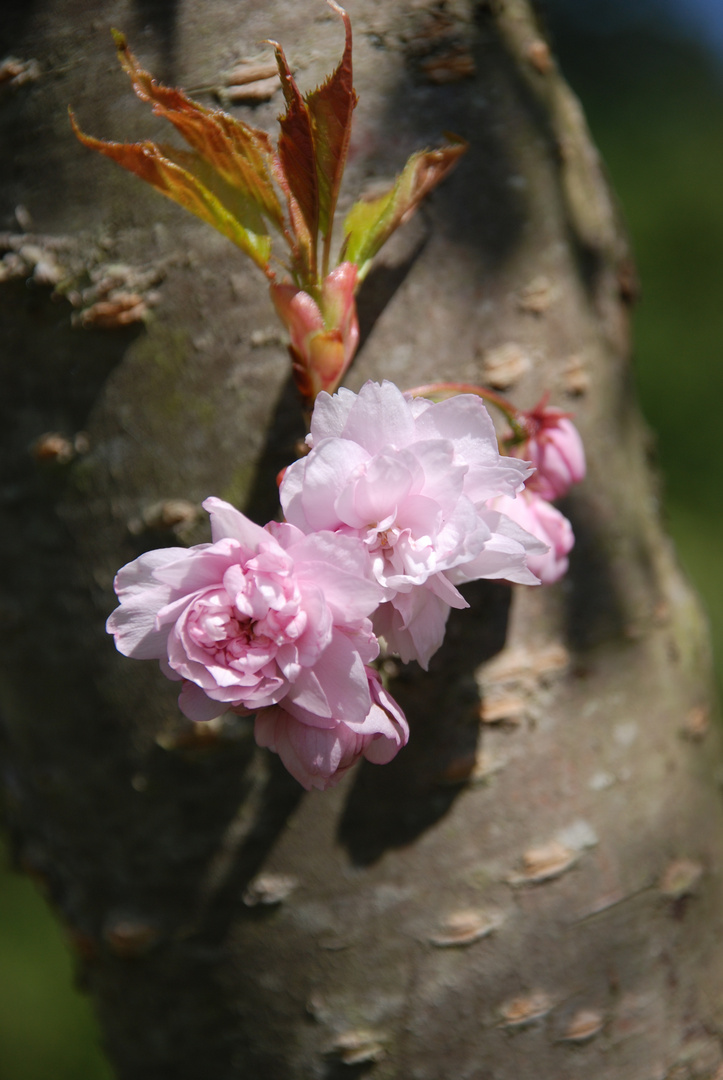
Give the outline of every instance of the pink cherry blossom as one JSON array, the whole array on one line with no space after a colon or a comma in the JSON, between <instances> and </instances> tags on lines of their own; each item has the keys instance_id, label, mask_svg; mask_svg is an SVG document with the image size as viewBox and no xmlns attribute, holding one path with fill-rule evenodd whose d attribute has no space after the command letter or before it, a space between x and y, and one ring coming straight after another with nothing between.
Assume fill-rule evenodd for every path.
<instances>
[{"instance_id":1,"label":"pink cherry blossom","mask_svg":"<svg viewBox=\"0 0 723 1080\"><path fill-rule=\"evenodd\" d=\"M538 538L547 548L545 552L529 554L528 559L529 569L545 584L551 584L563 576L568 568L568 554L574 545L574 535L569 520L557 509L535 491L527 488L514 499L504 496L494 500L494 507L517 523L520 527Z\"/></svg>"},{"instance_id":2,"label":"pink cherry blossom","mask_svg":"<svg viewBox=\"0 0 723 1080\"><path fill-rule=\"evenodd\" d=\"M361 756L377 764L388 763L408 740L409 730L404 714L392 697L383 688L377 671L367 668L368 684L372 705L365 719L359 724L339 721L333 728L324 728L303 721L285 710L284 703L263 709L256 715L255 734L257 743L278 753L287 769L304 787L324 789L336 785Z\"/></svg>"},{"instance_id":3,"label":"pink cherry blossom","mask_svg":"<svg viewBox=\"0 0 723 1080\"><path fill-rule=\"evenodd\" d=\"M511 520L488 506L489 500L504 494L512 499L531 471L524 461L500 456L494 426L480 397L462 394L436 404L421 398L407 399L392 382L366 383L358 395L342 387L336 395L319 394L312 418L308 440L312 452L287 468L279 492L287 520L309 534L320 528L360 539L368 553L376 580L384 590L384 602L375 616L375 627L404 661L416 659L425 667L441 643L450 607L468 607L455 585L479 578L499 578L529 584L539 583L527 567L527 553L544 551L543 546Z\"/></svg>"},{"instance_id":4,"label":"pink cherry blossom","mask_svg":"<svg viewBox=\"0 0 723 1080\"><path fill-rule=\"evenodd\" d=\"M536 491L542 498L550 501L564 496L572 485L584 479L586 468L585 453L580 435L567 414L561 410L547 406L544 399L535 408L522 415L521 420L530 432L529 438L513 450L516 455L529 460L536 470L527 483L527 488Z\"/></svg>"},{"instance_id":5,"label":"pink cherry blossom","mask_svg":"<svg viewBox=\"0 0 723 1080\"><path fill-rule=\"evenodd\" d=\"M279 704L302 724L332 733L342 722L351 731L367 732L374 701L366 668L380 650L369 619L383 592L371 576L365 552L354 538L322 532L307 536L291 525L271 523L262 529L224 501L211 497L203 505L211 515L212 543L151 551L119 570L115 585L120 604L106 622L120 652L136 658L157 658L168 678L184 681L179 703L183 712L192 720L208 720L229 709L248 713Z\"/></svg>"}]
</instances>

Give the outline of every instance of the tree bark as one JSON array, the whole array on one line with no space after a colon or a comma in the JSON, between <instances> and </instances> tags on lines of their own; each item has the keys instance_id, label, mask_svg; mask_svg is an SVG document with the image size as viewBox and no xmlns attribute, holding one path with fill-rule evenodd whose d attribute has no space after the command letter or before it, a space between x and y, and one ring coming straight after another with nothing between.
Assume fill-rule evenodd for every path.
<instances>
[{"instance_id":1,"label":"tree bark","mask_svg":"<svg viewBox=\"0 0 723 1080\"><path fill-rule=\"evenodd\" d=\"M265 283L228 243L72 139L66 105L92 135L129 140L160 132L115 65L109 25L124 29L145 67L170 83L206 89L269 36L283 43L303 89L318 85L342 52L341 23L321 2L238 4L222 0L114 0L93 20L79 0L38 0L4 19L9 52L38 62L37 79L0 86L4 155L0 190L6 225L2 312L1 710L7 821L19 864L39 878L76 948L79 973L101 1017L108 1053L121 1080L337 1077L367 1074L385 1080L595 1076L596 1080L713 1079L723 1063L722 840L718 732L707 724L712 682L705 625L661 528L646 435L631 389L628 311L635 278L623 231L577 102L563 81L526 0L350 1L358 104L345 199L396 173L411 152L454 130L472 144L460 167L381 257L359 296L363 346L346 383L389 377L402 387L446 379L507 384L516 403L529 408L545 391L574 413L588 452L589 478L565 503L577 537L569 574L559 586L525 590L488 582L467 588L473 611L452 614L446 642L428 672L399 667L393 688L411 723L410 745L387 767L363 765L331 792L306 794L272 756L256 749L247 719L195 728L178 713L176 693L153 664L120 658L104 631L116 568L149 548L207 538L198 503L210 493L227 498L262 523L276 514L275 474L292 459L304 429ZM147 321L106 328L91 311L109 281L151 309ZM273 132L280 98L238 113ZM8 226L17 205L23 228Z\"/></svg>"}]
</instances>

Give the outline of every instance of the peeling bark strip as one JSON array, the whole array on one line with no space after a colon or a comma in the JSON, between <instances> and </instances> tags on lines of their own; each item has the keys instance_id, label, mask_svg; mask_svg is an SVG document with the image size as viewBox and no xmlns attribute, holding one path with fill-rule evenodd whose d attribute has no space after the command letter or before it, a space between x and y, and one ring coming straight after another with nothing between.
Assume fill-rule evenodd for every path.
<instances>
[{"instance_id":1,"label":"peeling bark strip","mask_svg":"<svg viewBox=\"0 0 723 1080\"><path fill-rule=\"evenodd\" d=\"M718 1076L723 1065L723 921L718 729L708 721L708 653L701 615L673 563L654 510L642 428L628 389L630 258L578 104L562 81L525 0L489 3L350 0L359 106L350 147L349 188L386 189L411 150L452 129L471 143L456 172L371 271L358 297L364 346L348 382L388 376L405 385L494 375L527 408L548 386L584 431L592 475L569 503L578 542L565 586L512 596L504 585L482 583L468 589L473 611L454 619L429 673L401 670L393 687L414 728L408 751L380 770L366 764L331 793L308 795L255 746L247 719L223 719L201 737L177 713L174 688L149 664L126 665L104 634L114 568L148 548L204 540L194 508L212 490L263 522L275 513L263 495L295 453L297 408L265 289L231 249L164 201L81 153L67 127L66 103L75 103L89 129L121 140L132 134L114 103L127 89L114 69L106 30L66 0L42 0L28 11L11 53L36 58L40 75L12 89L12 108L2 111L2 205L26 207L38 236L75 237L87 264L165 265L162 300L147 323L72 328L72 307L32 270L0 280L3 553L0 704L7 820L18 864L42 883L76 950L80 975L102 1018L108 1051L121 1080L331 1079L361 1070L378 1080L587 1075L598 1080ZM193 0L150 20L139 61L185 87L209 86L232 56L254 56L265 37L292 44L301 92L320 83L339 52L339 20L320 3L239 6L224 0ZM113 0L107 19L130 32L136 15L128 0ZM278 105L256 106L252 122L271 133ZM45 132L28 154L27 131Z\"/></svg>"}]
</instances>

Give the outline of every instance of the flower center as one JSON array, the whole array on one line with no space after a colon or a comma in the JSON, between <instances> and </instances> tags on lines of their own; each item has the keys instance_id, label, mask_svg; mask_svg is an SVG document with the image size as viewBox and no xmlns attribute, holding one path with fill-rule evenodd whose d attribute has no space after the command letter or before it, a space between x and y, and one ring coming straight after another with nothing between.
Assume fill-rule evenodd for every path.
<instances>
[{"instance_id":1,"label":"flower center","mask_svg":"<svg viewBox=\"0 0 723 1080\"><path fill-rule=\"evenodd\" d=\"M189 638L197 648L213 659L214 664L239 670L256 671L274 661L279 647L297 642L305 630L309 621L298 591L292 582L279 580L271 581L245 575L233 582L235 589L219 588L206 593L195 605L188 622Z\"/></svg>"},{"instance_id":2,"label":"flower center","mask_svg":"<svg viewBox=\"0 0 723 1080\"><path fill-rule=\"evenodd\" d=\"M231 604L220 609L215 605L210 605L199 613L195 623L190 628L190 636L199 647L214 655L217 661L237 659L250 649L268 647L269 639L262 633L258 632L259 623L237 611Z\"/></svg>"},{"instance_id":3,"label":"flower center","mask_svg":"<svg viewBox=\"0 0 723 1080\"><path fill-rule=\"evenodd\" d=\"M364 541L370 552L381 551L385 554L390 554L398 542L402 532L393 520L388 518L381 522L372 522L368 524Z\"/></svg>"}]
</instances>

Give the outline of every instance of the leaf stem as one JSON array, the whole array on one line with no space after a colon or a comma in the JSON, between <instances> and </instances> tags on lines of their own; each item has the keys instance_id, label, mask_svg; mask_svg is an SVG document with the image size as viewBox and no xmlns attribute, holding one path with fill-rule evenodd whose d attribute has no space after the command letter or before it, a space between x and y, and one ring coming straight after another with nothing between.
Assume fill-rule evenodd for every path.
<instances>
[{"instance_id":1,"label":"leaf stem","mask_svg":"<svg viewBox=\"0 0 723 1080\"><path fill-rule=\"evenodd\" d=\"M333 223L333 214L329 222L328 232L324 236L323 241L322 264L321 280L323 281L327 276L329 272L330 255Z\"/></svg>"}]
</instances>

